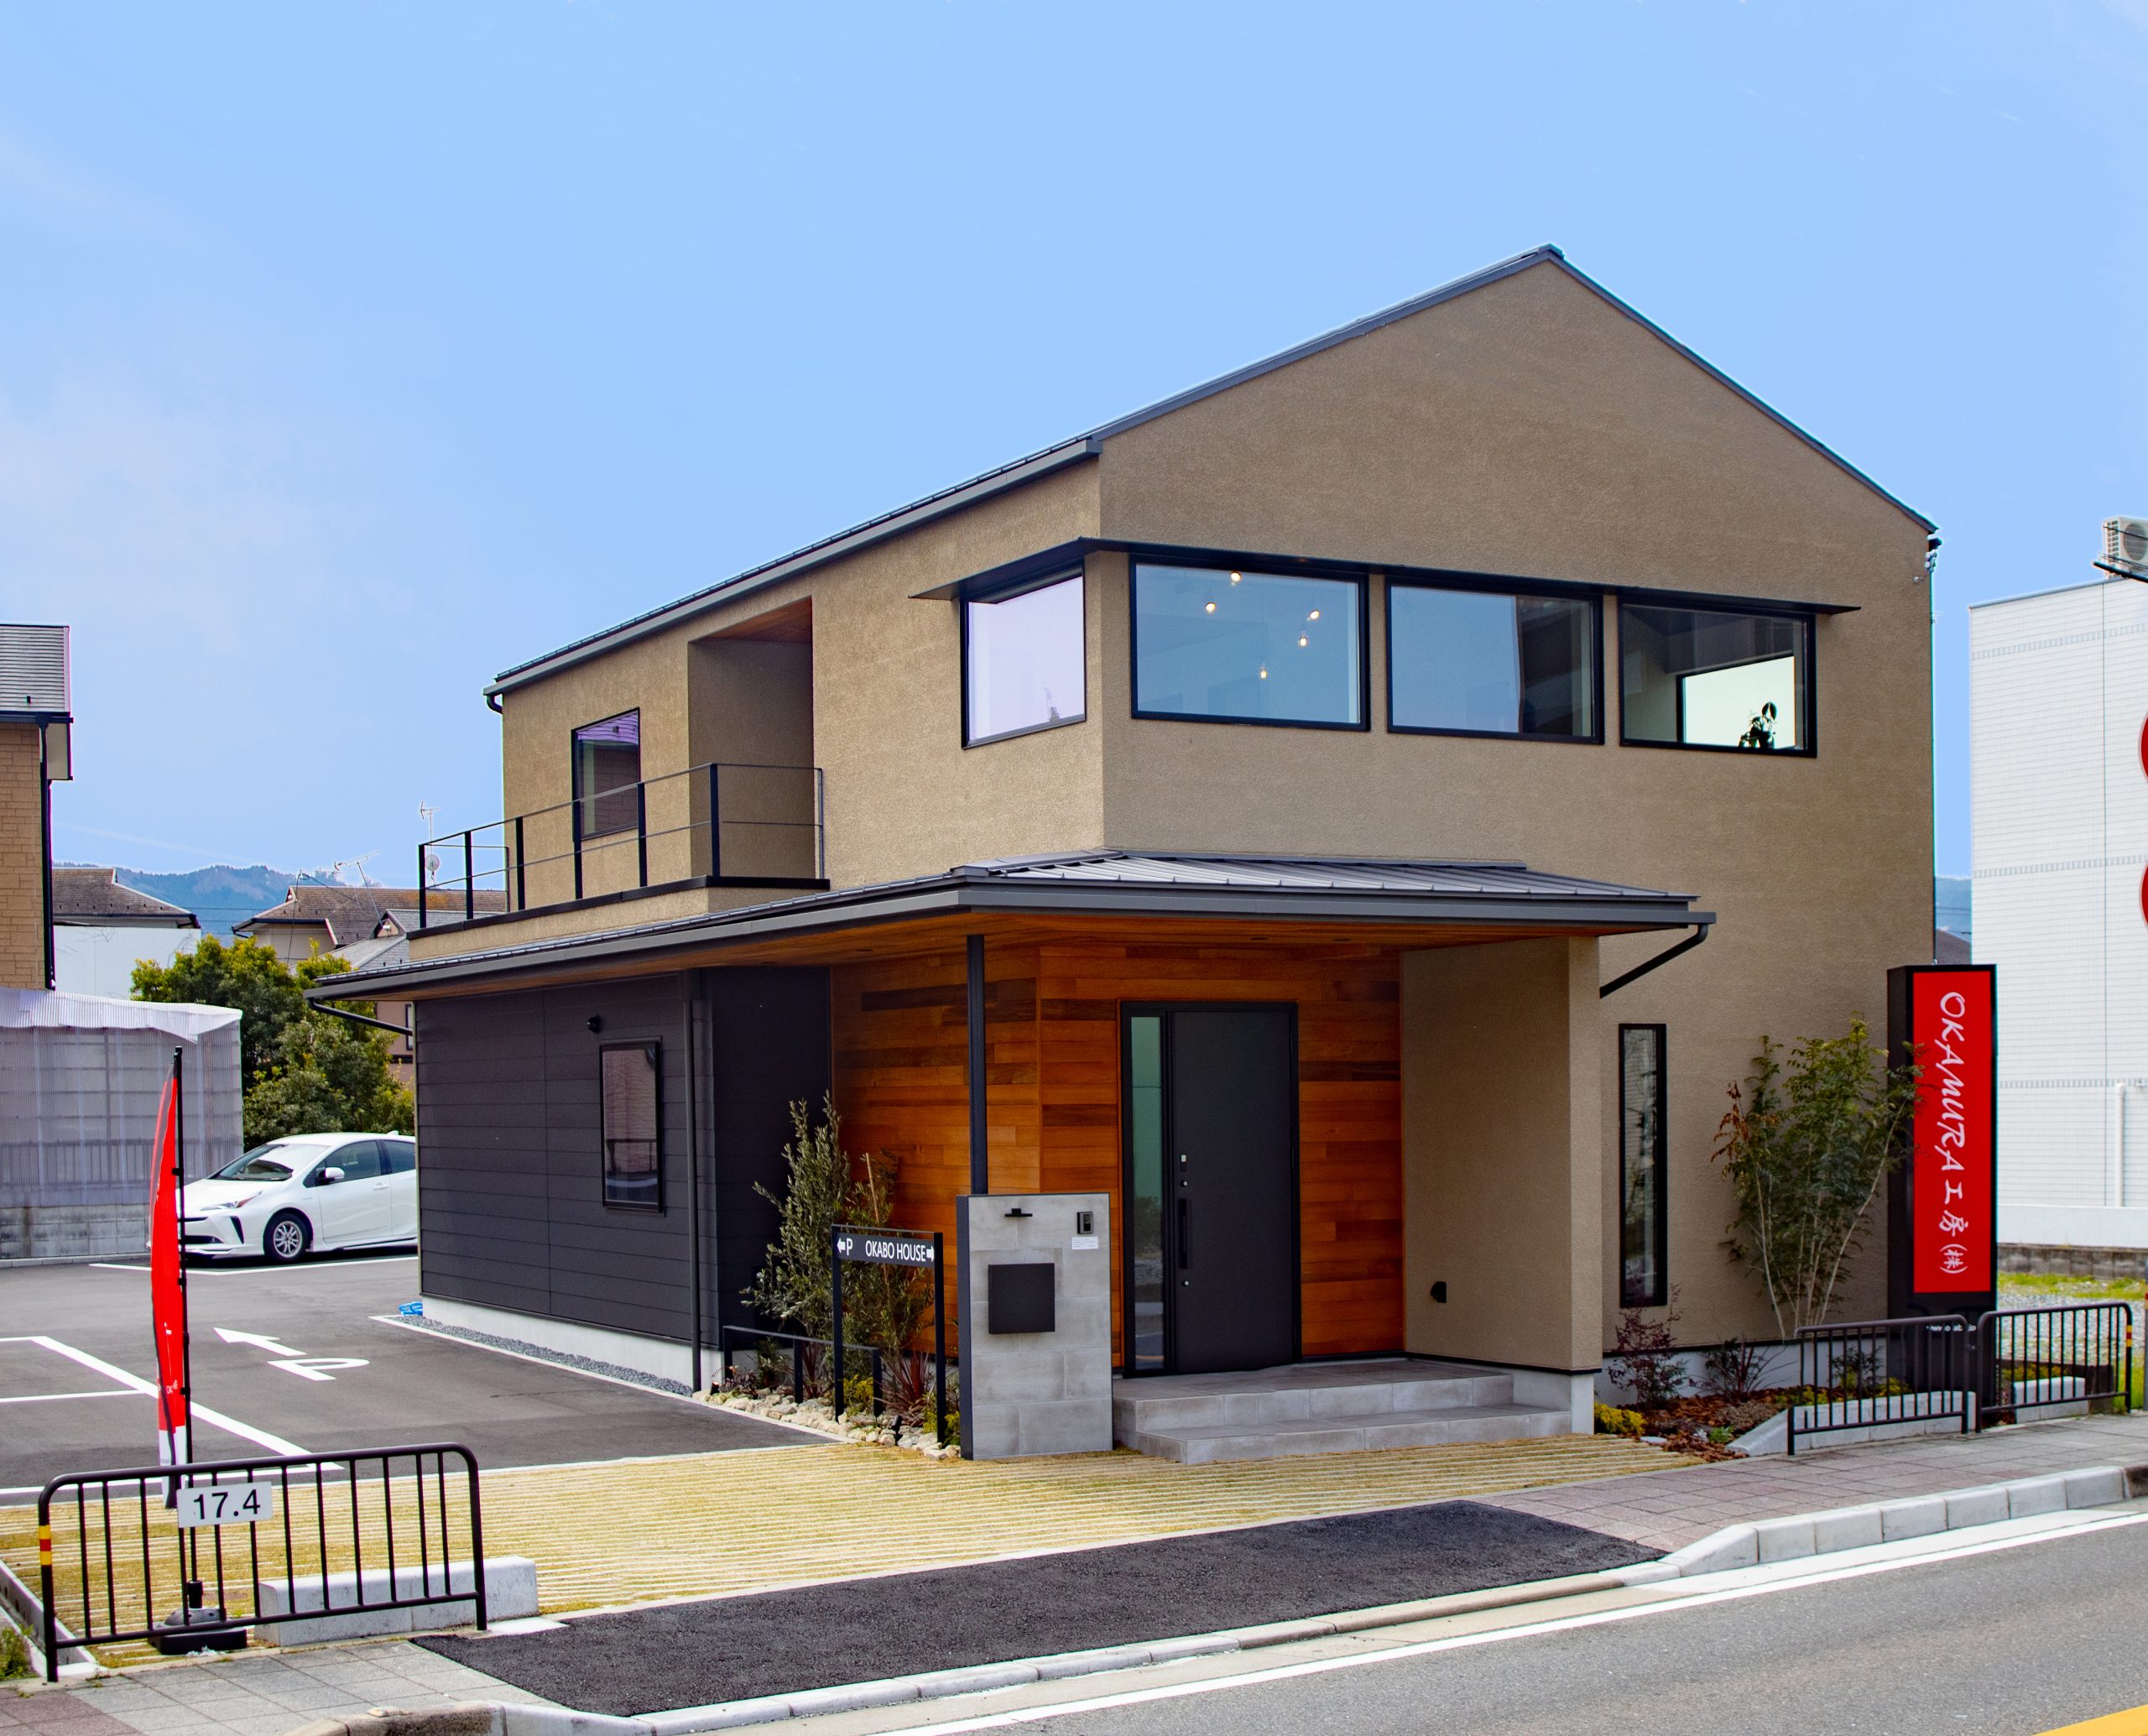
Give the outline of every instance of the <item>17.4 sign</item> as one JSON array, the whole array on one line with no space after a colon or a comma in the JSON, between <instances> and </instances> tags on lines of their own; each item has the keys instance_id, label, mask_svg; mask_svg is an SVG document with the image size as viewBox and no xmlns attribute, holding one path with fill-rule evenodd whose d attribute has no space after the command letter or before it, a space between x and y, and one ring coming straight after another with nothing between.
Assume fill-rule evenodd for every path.
<instances>
[{"instance_id":1,"label":"17.4 sign","mask_svg":"<svg viewBox=\"0 0 2148 1736\"><path fill-rule=\"evenodd\" d=\"M274 1515L274 1491L270 1484L250 1482L226 1484L193 1484L179 1489L175 1523L182 1529L260 1522Z\"/></svg>"}]
</instances>

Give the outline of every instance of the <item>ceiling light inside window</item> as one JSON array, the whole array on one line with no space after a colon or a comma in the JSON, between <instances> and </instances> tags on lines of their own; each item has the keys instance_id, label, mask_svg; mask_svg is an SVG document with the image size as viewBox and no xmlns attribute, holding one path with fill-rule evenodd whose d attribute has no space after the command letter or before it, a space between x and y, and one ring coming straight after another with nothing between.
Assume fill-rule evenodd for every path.
<instances>
[{"instance_id":1,"label":"ceiling light inside window","mask_svg":"<svg viewBox=\"0 0 2148 1736\"><path fill-rule=\"evenodd\" d=\"M1215 612L1217 605L1212 600L1204 603L1204 609L1206 613L1212 613Z\"/></svg>"},{"instance_id":2,"label":"ceiling light inside window","mask_svg":"<svg viewBox=\"0 0 2148 1736\"><path fill-rule=\"evenodd\" d=\"M1316 608L1309 612L1308 620L1317 621L1320 618L1321 613L1319 609Z\"/></svg>"},{"instance_id":3,"label":"ceiling light inside window","mask_svg":"<svg viewBox=\"0 0 2148 1736\"><path fill-rule=\"evenodd\" d=\"M1242 576L1239 572L1233 571L1229 574L1230 583L1235 585L1240 582Z\"/></svg>"},{"instance_id":4,"label":"ceiling light inside window","mask_svg":"<svg viewBox=\"0 0 2148 1736\"><path fill-rule=\"evenodd\" d=\"M1298 643L1301 647L1307 646L1309 643L1308 636L1301 633L1299 638Z\"/></svg>"},{"instance_id":5,"label":"ceiling light inside window","mask_svg":"<svg viewBox=\"0 0 2148 1736\"><path fill-rule=\"evenodd\" d=\"M1259 671L1259 678L1264 680L1269 677L1269 670L1264 665Z\"/></svg>"}]
</instances>

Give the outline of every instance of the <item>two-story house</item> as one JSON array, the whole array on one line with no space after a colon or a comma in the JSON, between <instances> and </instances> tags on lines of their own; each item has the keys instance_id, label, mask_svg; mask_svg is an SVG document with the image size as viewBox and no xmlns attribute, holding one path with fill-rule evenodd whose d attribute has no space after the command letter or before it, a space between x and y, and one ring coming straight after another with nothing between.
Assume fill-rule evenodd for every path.
<instances>
[{"instance_id":1,"label":"two-story house","mask_svg":"<svg viewBox=\"0 0 2148 1736\"><path fill-rule=\"evenodd\" d=\"M748 1324L791 1101L833 1096L848 1148L895 1159L903 1223L947 1230L966 1191L1097 1190L1111 1196L1118 1367L1126 1377L1402 1354L1510 1374L1513 1403L1454 1431L1579 1430L1620 1308L1679 1306L1681 1342L1771 1336L1765 1299L1722 1248L1733 1202L1710 1158L1726 1094L1759 1044L1882 1019L1887 967L1931 956L1928 522L1546 248L1476 274L504 672L487 692L502 718L506 821L431 847L467 915L411 935L409 964L339 986L413 1005L420 1055L425 1306L440 1318L677 1375L720 1324ZM1884 1311L1878 1257L1849 1285L1852 1308Z\"/></svg>"}]
</instances>

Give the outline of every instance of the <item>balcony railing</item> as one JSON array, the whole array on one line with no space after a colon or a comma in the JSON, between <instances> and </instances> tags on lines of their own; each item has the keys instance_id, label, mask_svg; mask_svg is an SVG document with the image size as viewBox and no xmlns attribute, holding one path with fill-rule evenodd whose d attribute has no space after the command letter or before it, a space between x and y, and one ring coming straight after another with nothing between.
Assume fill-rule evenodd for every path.
<instances>
[{"instance_id":1,"label":"balcony railing","mask_svg":"<svg viewBox=\"0 0 2148 1736\"><path fill-rule=\"evenodd\" d=\"M712 763L583 795L576 800L429 840L419 848L419 926L425 927L429 910L461 902L462 920L473 920L500 894L509 914L644 892L720 885L809 889L825 885L824 784L817 767Z\"/></svg>"}]
</instances>

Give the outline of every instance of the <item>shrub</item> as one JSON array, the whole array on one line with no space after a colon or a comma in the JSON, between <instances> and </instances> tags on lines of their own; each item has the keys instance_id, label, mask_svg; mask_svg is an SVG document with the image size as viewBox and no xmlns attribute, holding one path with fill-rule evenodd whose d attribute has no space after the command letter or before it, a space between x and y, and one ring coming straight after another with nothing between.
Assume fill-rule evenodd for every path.
<instances>
[{"instance_id":1,"label":"shrub","mask_svg":"<svg viewBox=\"0 0 2148 1736\"><path fill-rule=\"evenodd\" d=\"M1686 1382L1676 1352L1673 1328L1678 1317L1677 1289L1673 1285L1667 1306L1659 1320L1647 1320L1641 1308L1624 1310L1614 1342L1615 1358L1606 1369L1612 1380L1634 1391L1638 1405L1644 1410L1660 1408L1676 1401Z\"/></svg>"},{"instance_id":2,"label":"shrub","mask_svg":"<svg viewBox=\"0 0 2148 1736\"><path fill-rule=\"evenodd\" d=\"M1594 1432L1629 1438L1639 1438L1645 1431L1645 1420L1634 1410L1609 1405L1598 1402L1594 1406Z\"/></svg>"},{"instance_id":3,"label":"shrub","mask_svg":"<svg viewBox=\"0 0 2148 1736\"><path fill-rule=\"evenodd\" d=\"M0 1681L23 1678L32 1674L29 1650L25 1637L4 1618L0 1618Z\"/></svg>"},{"instance_id":4,"label":"shrub","mask_svg":"<svg viewBox=\"0 0 2148 1736\"><path fill-rule=\"evenodd\" d=\"M1710 1350L1704 1358L1703 1378L1710 1392L1733 1401L1748 1399L1760 1389L1769 1355L1765 1348L1753 1343L1741 1336Z\"/></svg>"}]
</instances>

